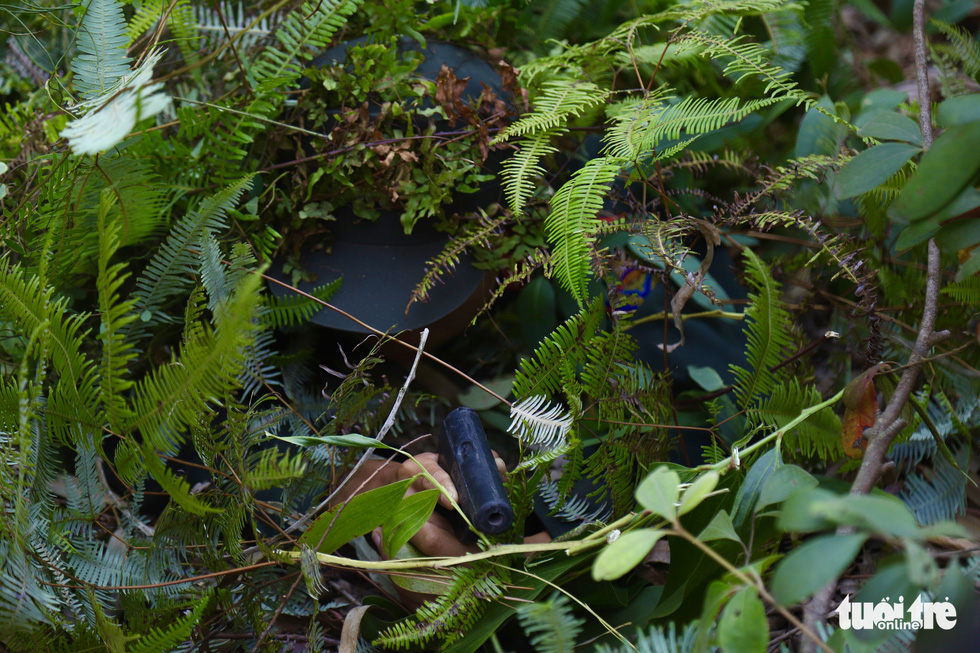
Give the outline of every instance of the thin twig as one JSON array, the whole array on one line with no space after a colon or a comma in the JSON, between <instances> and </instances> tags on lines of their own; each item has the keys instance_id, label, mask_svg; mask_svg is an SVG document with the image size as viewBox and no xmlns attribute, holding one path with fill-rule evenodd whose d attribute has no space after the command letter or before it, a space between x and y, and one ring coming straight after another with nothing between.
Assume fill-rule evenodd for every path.
<instances>
[{"instance_id":1,"label":"thin twig","mask_svg":"<svg viewBox=\"0 0 980 653\"><path fill-rule=\"evenodd\" d=\"M412 380L414 379L419 361L423 353L429 332L426 327L422 332L414 361L404 383L398 392L388 416L376 436L377 441L381 441L394 424L397 412ZM309 511L285 530L286 533L292 532L304 524L313 516L317 514L334 499L374 453L375 447L366 450L357 463L332 492L313 510Z\"/></svg>"}]
</instances>

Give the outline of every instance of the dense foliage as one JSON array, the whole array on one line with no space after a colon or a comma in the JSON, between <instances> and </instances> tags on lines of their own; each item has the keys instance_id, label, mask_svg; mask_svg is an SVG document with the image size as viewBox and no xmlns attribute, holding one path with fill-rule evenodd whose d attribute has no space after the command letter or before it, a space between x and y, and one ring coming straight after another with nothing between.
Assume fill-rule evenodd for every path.
<instances>
[{"instance_id":1,"label":"dense foliage","mask_svg":"<svg viewBox=\"0 0 980 653\"><path fill-rule=\"evenodd\" d=\"M979 575L975 442L980 431L980 188L980 28L973 3L942 0L923 8L921 2L730 0L721 2L536 0L278 0L244 5L202 0L43 0L5 8L0 121L0 496L0 643L11 650L329 650L338 649L765 651L769 648L904 650L916 632L842 629L829 612L844 598L945 597L967 615ZM418 280L410 303L425 302L459 267L474 264L495 279L465 331L430 345L387 324L365 325L376 337L357 344L310 321L346 282L317 279L305 261L311 251L330 251L339 228L394 216L405 235L431 227L446 240ZM409 542L436 505L437 490L406 495L408 480L331 503L350 472L373 451L413 456L449 410L460 404L477 408L509 467L507 486L517 519L508 534L479 537L479 555L438 560L412 557ZM454 42L494 69L499 83L468 99L465 80L448 67L422 75L420 52L436 42ZM521 543L535 504L575 527L546 545ZM430 595L417 610L399 598L399 588ZM384 526L383 559L362 537ZM271 291L312 281L309 293Z\"/></svg>"}]
</instances>

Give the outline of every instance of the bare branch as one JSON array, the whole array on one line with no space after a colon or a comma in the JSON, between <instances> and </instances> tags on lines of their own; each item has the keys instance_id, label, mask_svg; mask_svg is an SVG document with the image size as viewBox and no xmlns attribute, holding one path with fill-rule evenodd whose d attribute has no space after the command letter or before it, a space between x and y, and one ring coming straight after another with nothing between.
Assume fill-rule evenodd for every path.
<instances>
[{"instance_id":1,"label":"bare branch","mask_svg":"<svg viewBox=\"0 0 980 653\"><path fill-rule=\"evenodd\" d=\"M916 76L919 106L919 120L923 143L923 147L926 151L931 147L933 140L931 109L927 63L927 54L924 28L925 16L925 0L915 0L913 6L913 32Z\"/></svg>"}]
</instances>

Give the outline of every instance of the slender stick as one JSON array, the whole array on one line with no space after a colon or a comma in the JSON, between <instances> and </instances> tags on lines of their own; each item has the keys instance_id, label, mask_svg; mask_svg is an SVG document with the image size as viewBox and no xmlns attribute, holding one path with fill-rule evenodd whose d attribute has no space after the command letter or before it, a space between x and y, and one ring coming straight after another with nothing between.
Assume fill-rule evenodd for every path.
<instances>
[{"instance_id":1,"label":"slender stick","mask_svg":"<svg viewBox=\"0 0 980 653\"><path fill-rule=\"evenodd\" d=\"M923 149L927 150L931 147L933 140L931 109L927 63L927 53L924 29L925 17L925 0L914 0L913 9L913 32L916 75L919 109L919 120L923 143Z\"/></svg>"}]
</instances>

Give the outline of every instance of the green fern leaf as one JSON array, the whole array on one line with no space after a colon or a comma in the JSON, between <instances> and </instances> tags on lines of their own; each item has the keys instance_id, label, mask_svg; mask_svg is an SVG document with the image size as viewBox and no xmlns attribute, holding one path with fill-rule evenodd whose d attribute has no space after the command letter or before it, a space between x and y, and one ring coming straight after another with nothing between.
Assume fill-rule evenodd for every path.
<instances>
[{"instance_id":1,"label":"green fern leaf","mask_svg":"<svg viewBox=\"0 0 980 653\"><path fill-rule=\"evenodd\" d=\"M506 128L492 143L504 142L512 137L543 133L563 127L569 118L579 116L588 109L598 105L607 99L608 93L592 83L573 80L552 80L545 83L540 95L534 98L534 110Z\"/></svg>"},{"instance_id":2,"label":"green fern leaf","mask_svg":"<svg viewBox=\"0 0 980 653\"><path fill-rule=\"evenodd\" d=\"M84 99L93 100L105 94L118 83L121 78L130 72L130 60L127 55L128 40L126 34L126 25L123 13L123 3L115 0L89 0L85 8L85 12L78 30L76 44L79 52L72 62L75 77L74 83Z\"/></svg>"},{"instance_id":3,"label":"green fern leaf","mask_svg":"<svg viewBox=\"0 0 980 653\"><path fill-rule=\"evenodd\" d=\"M189 638L193 629L198 625L211 599L211 592L207 591L193 601L193 608L187 610L177 619L162 629L158 628L151 628L142 635L138 643L132 645L127 649L127 653L155 653L161 651L176 650L179 644Z\"/></svg>"},{"instance_id":4,"label":"green fern leaf","mask_svg":"<svg viewBox=\"0 0 980 653\"><path fill-rule=\"evenodd\" d=\"M250 185L252 177L247 176L205 200L197 208L173 226L165 242L154 255L136 284L136 289L132 296L135 301L133 310L140 317L127 331L127 336L132 340L136 340L146 334L151 325L173 321L160 310L168 299L186 292L190 287L199 262L199 255L191 249L198 247L200 237L205 231L218 232L226 228L225 216L238 202L244 190Z\"/></svg>"},{"instance_id":5,"label":"green fern leaf","mask_svg":"<svg viewBox=\"0 0 980 653\"><path fill-rule=\"evenodd\" d=\"M585 621L574 616L568 598L556 591L547 600L524 605L517 609L517 618L537 653L570 653L574 650L577 637L581 632Z\"/></svg>"},{"instance_id":6,"label":"green fern leaf","mask_svg":"<svg viewBox=\"0 0 980 653\"><path fill-rule=\"evenodd\" d=\"M594 241L593 235L598 225L597 215L613 181L621 168L616 162L602 157L590 161L573 175L571 179L562 186L551 200L551 211L544 224L549 240L553 246L553 263L555 275L565 289L569 291L581 307L587 296L586 289L589 277L590 257L589 245Z\"/></svg>"},{"instance_id":7,"label":"green fern leaf","mask_svg":"<svg viewBox=\"0 0 980 653\"><path fill-rule=\"evenodd\" d=\"M549 130L535 135L521 141L518 152L505 161L502 168L501 176L504 181L504 189L508 204L513 212L518 216L522 213L534 190L533 178L545 174L540 162L543 157L557 151L550 143L552 138L558 134L558 130Z\"/></svg>"},{"instance_id":8,"label":"green fern leaf","mask_svg":"<svg viewBox=\"0 0 980 653\"><path fill-rule=\"evenodd\" d=\"M792 345L790 317L779 298L780 284L774 280L766 264L751 250L745 248L746 266L746 278L749 284L756 292L749 295L751 303L746 311L747 327L744 331L748 338L747 351L748 368L732 365L731 369L735 376L735 393L741 406L745 408L760 401L773 390L780 377L769 369L779 364L783 355Z\"/></svg>"},{"instance_id":9,"label":"green fern leaf","mask_svg":"<svg viewBox=\"0 0 980 653\"><path fill-rule=\"evenodd\" d=\"M841 420L833 411L830 406L812 415L784 437L787 451L799 450L804 457L827 461L838 460L844 456L840 435L841 431ZM757 408L750 408L748 413L755 423L761 423L777 429L799 416L802 410L822 401L819 391L813 386L801 387L798 379L793 378L774 387L769 398L761 402Z\"/></svg>"}]
</instances>

